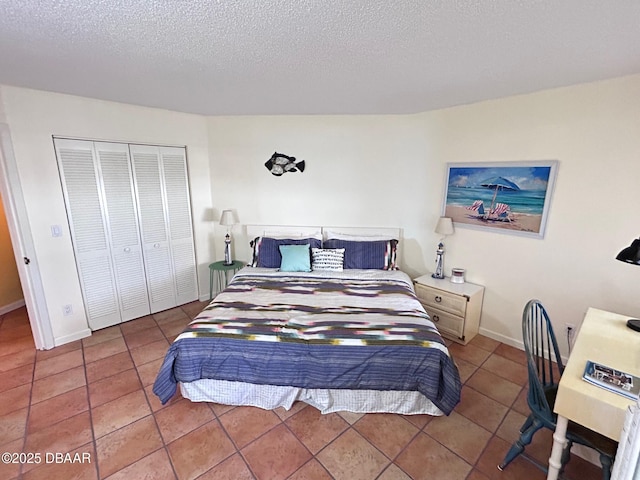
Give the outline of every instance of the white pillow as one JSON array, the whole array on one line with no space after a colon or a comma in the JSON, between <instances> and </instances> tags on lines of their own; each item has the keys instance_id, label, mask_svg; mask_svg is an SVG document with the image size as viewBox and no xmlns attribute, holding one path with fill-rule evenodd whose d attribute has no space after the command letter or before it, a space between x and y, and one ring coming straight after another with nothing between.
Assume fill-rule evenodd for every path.
<instances>
[{"instance_id":1,"label":"white pillow","mask_svg":"<svg viewBox=\"0 0 640 480\"><path fill-rule=\"evenodd\" d=\"M312 263L311 268L315 271L343 271L344 256L345 248L329 249L312 248Z\"/></svg>"}]
</instances>

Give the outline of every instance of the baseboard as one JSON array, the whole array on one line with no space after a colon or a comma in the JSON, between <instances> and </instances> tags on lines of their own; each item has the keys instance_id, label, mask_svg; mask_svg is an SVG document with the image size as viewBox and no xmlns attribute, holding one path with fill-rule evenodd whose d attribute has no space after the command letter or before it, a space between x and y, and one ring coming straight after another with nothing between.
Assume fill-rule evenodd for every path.
<instances>
[{"instance_id":1,"label":"baseboard","mask_svg":"<svg viewBox=\"0 0 640 480\"><path fill-rule=\"evenodd\" d=\"M200 295L198 299L199 299L200 302L208 302L210 301L208 292L204 294Z\"/></svg>"},{"instance_id":2,"label":"baseboard","mask_svg":"<svg viewBox=\"0 0 640 480\"><path fill-rule=\"evenodd\" d=\"M480 334L493 339L500 342L521 350L524 350L524 343L520 340L516 340L510 337L504 335L484 328L480 328L479 331Z\"/></svg>"},{"instance_id":3,"label":"baseboard","mask_svg":"<svg viewBox=\"0 0 640 480\"><path fill-rule=\"evenodd\" d=\"M22 299L4 306L0 306L0 315L3 315L26 305L24 299Z\"/></svg>"},{"instance_id":4,"label":"baseboard","mask_svg":"<svg viewBox=\"0 0 640 480\"><path fill-rule=\"evenodd\" d=\"M92 334L91 330L87 328L75 333L61 337L55 338L54 342L56 347L84 338L91 336Z\"/></svg>"}]
</instances>

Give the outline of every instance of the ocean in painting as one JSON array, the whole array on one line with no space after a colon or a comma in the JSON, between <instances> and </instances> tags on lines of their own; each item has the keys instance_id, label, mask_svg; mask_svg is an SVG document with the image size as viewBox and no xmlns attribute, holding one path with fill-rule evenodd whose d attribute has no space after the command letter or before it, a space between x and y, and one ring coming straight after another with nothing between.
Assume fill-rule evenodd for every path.
<instances>
[{"instance_id":1,"label":"ocean in painting","mask_svg":"<svg viewBox=\"0 0 640 480\"><path fill-rule=\"evenodd\" d=\"M509 205L512 212L537 215L542 215L546 191L544 190L526 190L512 191L499 189L495 201ZM451 206L471 206L475 200L482 200L486 210L490 207L493 196L495 192L491 189L483 187L458 187L449 185L446 201L446 205Z\"/></svg>"}]
</instances>

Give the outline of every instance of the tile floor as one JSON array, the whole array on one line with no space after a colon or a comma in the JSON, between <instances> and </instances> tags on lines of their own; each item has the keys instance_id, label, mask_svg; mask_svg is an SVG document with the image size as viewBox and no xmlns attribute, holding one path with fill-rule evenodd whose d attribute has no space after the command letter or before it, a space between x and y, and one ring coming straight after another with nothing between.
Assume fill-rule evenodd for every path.
<instances>
[{"instance_id":1,"label":"tile floor","mask_svg":"<svg viewBox=\"0 0 640 480\"><path fill-rule=\"evenodd\" d=\"M320 414L315 408L298 403L289 411L193 403L177 396L163 407L150 390L169 343L205 304L195 303L105 329L88 338L47 351L35 351L26 311L21 308L0 317L0 452L41 454L40 464L0 464L0 479L235 479L330 479L367 480L415 479L460 480L505 479L529 480L544 479L545 475L529 460L520 456L502 473L495 468L513 441L527 411L525 396L526 371L523 352L480 335L467 346L453 344L449 347L459 367L464 384L461 402L449 417L409 416L386 414ZM569 480L600 479L600 469L574 455L564 475ZM550 452L551 432L540 431L526 451L531 459L545 464ZM54 463L50 453L68 453L78 463Z\"/></svg>"}]
</instances>

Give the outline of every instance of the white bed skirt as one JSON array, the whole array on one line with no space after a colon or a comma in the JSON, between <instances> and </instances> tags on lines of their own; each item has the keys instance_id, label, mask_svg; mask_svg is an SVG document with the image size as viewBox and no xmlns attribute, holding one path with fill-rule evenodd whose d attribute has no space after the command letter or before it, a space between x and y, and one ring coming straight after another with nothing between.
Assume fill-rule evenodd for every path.
<instances>
[{"instance_id":1,"label":"white bed skirt","mask_svg":"<svg viewBox=\"0 0 640 480\"><path fill-rule=\"evenodd\" d=\"M202 379L192 382L180 383L182 395L194 402L209 402L230 405L254 406L270 410L282 407L289 410L295 401L301 401L313 406L324 414L340 411L359 413L392 413L408 415L423 414L440 416L444 413L422 394L415 391L387 391L365 390L323 389L308 389L284 386L263 385L219 380Z\"/></svg>"}]
</instances>

